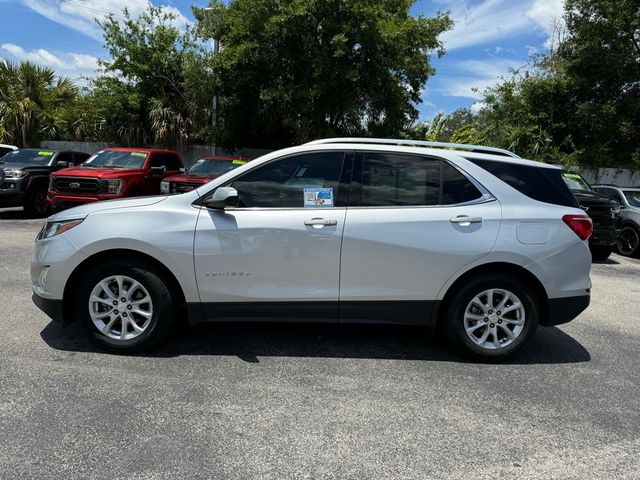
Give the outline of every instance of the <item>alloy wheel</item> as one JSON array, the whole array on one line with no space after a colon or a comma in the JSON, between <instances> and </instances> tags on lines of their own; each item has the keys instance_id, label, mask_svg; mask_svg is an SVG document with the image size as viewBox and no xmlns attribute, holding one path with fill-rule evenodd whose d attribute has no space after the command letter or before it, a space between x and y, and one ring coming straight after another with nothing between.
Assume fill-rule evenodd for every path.
<instances>
[{"instance_id":1,"label":"alloy wheel","mask_svg":"<svg viewBox=\"0 0 640 480\"><path fill-rule=\"evenodd\" d=\"M515 294L505 289L488 289L478 294L469 302L464 315L464 328L467 335L477 346L489 350L496 350L504 348L512 344L523 333L525 322L525 312L524 305Z\"/></svg>"},{"instance_id":2,"label":"alloy wheel","mask_svg":"<svg viewBox=\"0 0 640 480\"><path fill-rule=\"evenodd\" d=\"M623 228L620 234L618 241L618 249L621 254L626 255L630 255L637 251L638 247L640 244L640 240L638 232L631 226L626 226L628 227Z\"/></svg>"},{"instance_id":3,"label":"alloy wheel","mask_svg":"<svg viewBox=\"0 0 640 480\"><path fill-rule=\"evenodd\" d=\"M134 339L143 333L150 326L153 315L153 302L146 288L138 281L127 276L117 275L108 277L100 281L93 289L89 298L89 312L94 325L104 335L110 338L123 341Z\"/></svg>"}]
</instances>

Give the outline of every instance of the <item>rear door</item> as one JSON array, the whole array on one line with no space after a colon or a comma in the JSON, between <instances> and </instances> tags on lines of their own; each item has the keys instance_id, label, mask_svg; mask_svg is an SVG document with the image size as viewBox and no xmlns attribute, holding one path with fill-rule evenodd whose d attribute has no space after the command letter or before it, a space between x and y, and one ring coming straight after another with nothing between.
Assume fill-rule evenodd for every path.
<instances>
[{"instance_id":1,"label":"rear door","mask_svg":"<svg viewBox=\"0 0 640 480\"><path fill-rule=\"evenodd\" d=\"M428 319L441 287L459 269L490 252L496 240L501 218L500 204L452 165L439 158L405 154L373 152L364 152L357 155L343 238L340 291L340 321L376 320L403 323L424 323Z\"/></svg>"}]
</instances>

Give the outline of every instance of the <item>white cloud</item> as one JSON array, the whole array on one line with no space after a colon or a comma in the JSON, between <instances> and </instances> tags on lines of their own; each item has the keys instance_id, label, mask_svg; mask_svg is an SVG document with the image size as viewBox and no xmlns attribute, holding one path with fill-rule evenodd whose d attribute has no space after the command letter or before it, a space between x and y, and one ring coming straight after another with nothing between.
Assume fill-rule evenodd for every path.
<instances>
[{"instance_id":1,"label":"white cloud","mask_svg":"<svg viewBox=\"0 0 640 480\"><path fill-rule=\"evenodd\" d=\"M548 36L552 34L554 20L562 18L563 8L563 0L484 0L477 4L467 7L467 0L448 0L445 2L450 10L455 23L453 30L446 32L441 37L446 48L450 50L485 44L489 42L505 38L517 32L542 29Z\"/></svg>"},{"instance_id":2,"label":"white cloud","mask_svg":"<svg viewBox=\"0 0 640 480\"><path fill-rule=\"evenodd\" d=\"M18 45L10 43L3 43L0 48L6 52L14 59L20 61L27 61L52 68L64 74L69 74L74 77L83 76L90 76L96 73L99 67L97 58L90 55L75 53L54 54L44 49L37 49L28 51Z\"/></svg>"},{"instance_id":3,"label":"white cloud","mask_svg":"<svg viewBox=\"0 0 640 480\"><path fill-rule=\"evenodd\" d=\"M486 104L483 102L475 102L471 105L470 109L472 113L476 114L480 112L480 110L481 110L486 107Z\"/></svg>"},{"instance_id":4,"label":"white cloud","mask_svg":"<svg viewBox=\"0 0 640 480\"><path fill-rule=\"evenodd\" d=\"M495 58L491 58L486 60L466 60L453 63L448 66L449 70L441 76L442 86L439 86L438 92L445 96L464 97L478 99L482 98L482 91L488 87L494 85L498 82L500 77L509 77L509 68L517 68L522 65L522 61Z\"/></svg>"},{"instance_id":5,"label":"white cloud","mask_svg":"<svg viewBox=\"0 0 640 480\"><path fill-rule=\"evenodd\" d=\"M27 7L52 21L68 27L97 40L102 40L102 32L96 21L103 21L110 12L120 18L124 7L135 17L143 13L151 3L147 0L21 0ZM171 13L176 17L172 22L179 30L184 30L190 21L176 7L165 5L160 7L164 12Z\"/></svg>"}]
</instances>

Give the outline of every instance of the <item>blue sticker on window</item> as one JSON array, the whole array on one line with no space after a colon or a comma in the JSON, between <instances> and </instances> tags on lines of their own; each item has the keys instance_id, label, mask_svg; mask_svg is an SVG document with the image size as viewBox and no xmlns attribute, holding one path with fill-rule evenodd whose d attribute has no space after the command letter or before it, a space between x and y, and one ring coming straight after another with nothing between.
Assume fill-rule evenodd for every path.
<instances>
[{"instance_id":1,"label":"blue sticker on window","mask_svg":"<svg viewBox=\"0 0 640 480\"><path fill-rule=\"evenodd\" d=\"M333 188L304 188L304 207L333 207L334 205Z\"/></svg>"}]
</instances>

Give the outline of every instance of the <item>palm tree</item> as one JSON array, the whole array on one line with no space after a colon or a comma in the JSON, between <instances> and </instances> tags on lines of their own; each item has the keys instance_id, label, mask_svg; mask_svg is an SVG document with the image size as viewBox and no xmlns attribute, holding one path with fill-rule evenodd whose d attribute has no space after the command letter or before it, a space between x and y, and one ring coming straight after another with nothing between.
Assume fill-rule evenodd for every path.
<instances>
[{"instance_id":1,"label":"palm tree","mask_svg":"<svg viewBox=\"0 0 640 480\"><path fill-rule=\"evenodd\" d=\"M41 67L29 62L23 62L19 64L0 61L0 142L14 143L22 147L38 143L41 138L53 138L57 132L55 119L57 112L75 98L77 94L76 87L69 79L57 76L53 70L47 67Z\"/></svg>"}]
</instances>

